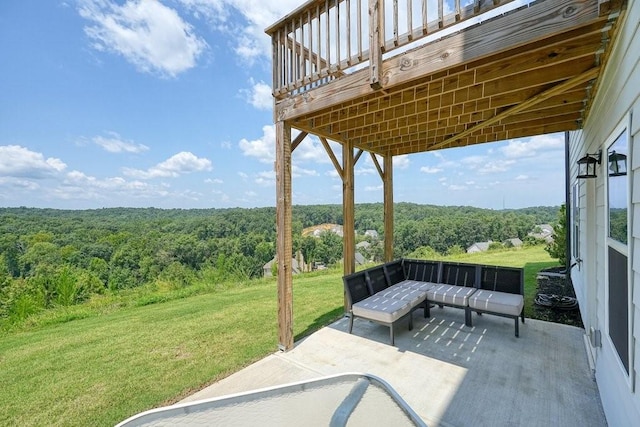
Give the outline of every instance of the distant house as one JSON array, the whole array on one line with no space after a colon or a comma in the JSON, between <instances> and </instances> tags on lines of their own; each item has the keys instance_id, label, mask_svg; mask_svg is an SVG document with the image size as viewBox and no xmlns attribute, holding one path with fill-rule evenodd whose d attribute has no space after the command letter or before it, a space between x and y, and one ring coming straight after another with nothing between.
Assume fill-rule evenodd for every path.
<instances>
[{"instance_id":1,"label":"distant house","mask_svg":"<svg viewBox=\"0 0 640 427\"><path fill-rule=\"evenodd\" d=\"M367 241L363 241L357 244L356 245L356 249L362 249L367 250L372 245Z\"/></svg>"},{"instance_id":2,"label":"distant house","mask_svg":"<svg viewBox=\"0 0 640 427\"><path fill-rule=\"evenodd\" d=\"M554 228L549 224L541 224L535 226L533 231L527 234L538 239L544 240L548 243L552 242L553 240Z\"/></svg>"},{"instance_id":3,"label":"distant house","mask_svg":"<svg viewBox=\"0 0 640 427\"><path fill-rule=\"evenodd\" d=\"M300 273L304 271L304 258L300 252L298 254L298 259L292 256L292 273L295 275ZM277 264L277 259L275 256L272 260L263 265L263 277L273 277L272 270L273 272L274 263Z\"/></svg>"},{"instance_id":4,"label":"distant house","mask_svg":"<svg viewBox=\"0 0 640 427\"><path fill-rule=\"evenodd\" d=\"M468 253L473 253L484 252L488 250L491 243L493 243L492 241L488 241L486 242L477 242L468 247L466 251Z\"/></svg>"},{"instance_id":5,"label":"distant house","mask_svg":"<svg viewBox=\"0 0 640 427\"><path fill-rule=\"evenodd\" d=\"M320 237L322 233L327 232L331 232L341 237L343 236L343 226L336 224L327 223L313 226L305 228L302 232L302 236L307 236Z\"/></svg>"},{"instance_id":6,"label":"distant house","mask_svg":"<svg viewBox=\"0 0 640 427\"><path fill-rule=\"evenodd\" d=\"M503 245L507 247L521 247L523 244L522 240L518 238L510 238L512 239L508 239L503 242Z\"/></svg>"},{"instance_id":7,"label":"distant house","mask_svg":"<svg viewBox=\"0 0 640 427\"><path fill-rule=\"evenodd\" d=\"M365 236L370 237L375 240L379 239L379 235L377 231L375 230L366 230L364 234Z\"/></svg>"}]
</instances>

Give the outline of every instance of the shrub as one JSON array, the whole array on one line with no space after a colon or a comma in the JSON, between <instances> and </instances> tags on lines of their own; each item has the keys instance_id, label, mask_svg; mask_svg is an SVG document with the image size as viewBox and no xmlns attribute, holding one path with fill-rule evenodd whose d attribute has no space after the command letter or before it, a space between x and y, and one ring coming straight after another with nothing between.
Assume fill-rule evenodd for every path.
<instances>
[{"instance_id":1,"label":"shrub","mask_svg":"<svg viewBox=\"0 0 640 427\"><path fill-rule=\"evenodd\" d=\"M553 241L547 245L545 249L552 258L558 259L559 263L564 266L567 266L566 251L566 232L567 228L566 219L566 208L564 204L562 204L558 212L558 223L554 226Z\"/></svg>"}]
</instances>

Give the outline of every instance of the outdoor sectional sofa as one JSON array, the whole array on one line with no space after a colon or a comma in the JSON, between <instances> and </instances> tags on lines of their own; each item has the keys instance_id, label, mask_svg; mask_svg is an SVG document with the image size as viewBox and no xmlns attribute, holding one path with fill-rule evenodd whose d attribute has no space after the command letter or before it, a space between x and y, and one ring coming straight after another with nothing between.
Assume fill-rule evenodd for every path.
<instances>
[{"instance_id":1,"label":"outdoor sectional sofa","mask_svg":"<svg viewBox=\"0 0 640 427\"><path fill-rule=\"evenodd\" d=\"M390 328L390 342L394 346L394 326L398 320L408 316L409 330L413 329L411 312L423 307L425 317L430 317L431 305L448 306L464 309L466 326L472 326L472 312L484 313L513 318L515 322L515 337L519 336L518 317L524 324L524 290L523 269L517 268L423 260L400 259L342 277L348 302L349 333L352 332L354 318L359 317L383 324Z\"/></svg>"}]
</instances>

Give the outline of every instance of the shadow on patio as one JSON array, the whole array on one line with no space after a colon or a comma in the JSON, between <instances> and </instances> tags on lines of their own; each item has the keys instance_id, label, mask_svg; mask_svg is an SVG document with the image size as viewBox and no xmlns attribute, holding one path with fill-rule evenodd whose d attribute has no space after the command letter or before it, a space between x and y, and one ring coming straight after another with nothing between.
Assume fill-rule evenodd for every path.
<instances>
[{"instance_id":1,"label":"shadow on patio","mask_svg":"<svg viewBox=\"0 0 640 427\"><path fill-rule=\"evenodd\" d=\"M606 421L583 343L583 330L575 327L529 319L522 325L520 338L514 338L513 320L486 315L479 317L474 314L474 328L465 327L463 310L451 308L434 308L430 319L424 319L421 310L414 312L414 330L408 332L405 320L397 327L396 346L388 346L388 328L362 319L356 319L352 336L347 333L348 319L344 318L298 342L293 350L285 353L278 352L189 397L186 402L346 372L365 372L384 378L430 426L546 426L551 425L574 426L606 426Z\"/></svg>"}]
</instances>

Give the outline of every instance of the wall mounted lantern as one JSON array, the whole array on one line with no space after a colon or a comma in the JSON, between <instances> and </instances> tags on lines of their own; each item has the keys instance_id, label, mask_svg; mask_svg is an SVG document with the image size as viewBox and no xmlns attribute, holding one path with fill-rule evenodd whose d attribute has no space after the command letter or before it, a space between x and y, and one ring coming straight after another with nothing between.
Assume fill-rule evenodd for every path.
<instances>
[{"instance_id":1,"label":"wall mounted lantern","mask_svg":"<svg viewBox=\"0 0 640 427\"><path fill-rule=\"evenodd\" d=\"M577 178L581 179L590 178L596 178L596 165L601 163L602 151L603 150L599 150L598 153L592 154L587 154L583 157L579 159L577 163L579 168Z\"/></svg>"},{"instance_id":2,"label":"wall mounted lantern","mask_svg":"<svg viewBox=\"0 0 640 427\"><path fill-rule=\"evenodd\" d=\"M627 156L624 154L618 153L617 154L615 150L610 153L608 157L609 169L609 176L620 176L627 175Z\"/></svg>"}]
</instances>

